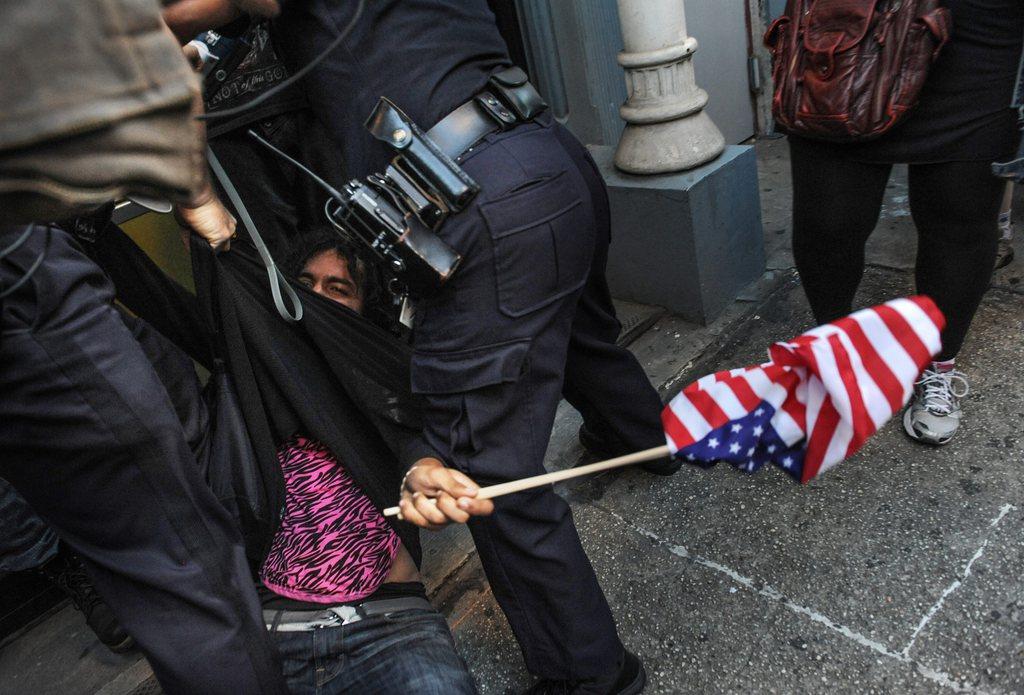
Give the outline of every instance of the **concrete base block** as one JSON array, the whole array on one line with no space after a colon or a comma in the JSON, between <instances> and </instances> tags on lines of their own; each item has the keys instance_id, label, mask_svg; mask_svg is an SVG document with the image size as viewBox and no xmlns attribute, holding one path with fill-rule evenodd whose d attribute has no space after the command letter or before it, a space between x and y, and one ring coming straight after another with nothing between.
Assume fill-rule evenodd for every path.
<instances>
[{"instance_id":1,"label":"concrete base block","mask_svg":"<svg viewBox=\"0 0 1024 695\"><path fill-rule=\"evenodd\" d=\"M607 274L613 296L635 302L660 305L690 321L706 324L714 320L746 285L763 274L765 259L755 152L751 146L728 146L720 157L701 167L686 172L652 176L635 176L619 172L614 165L614 147L592 146L590 150L607 183L611 204L612 238Z\"/></svg>"}]
</instances>

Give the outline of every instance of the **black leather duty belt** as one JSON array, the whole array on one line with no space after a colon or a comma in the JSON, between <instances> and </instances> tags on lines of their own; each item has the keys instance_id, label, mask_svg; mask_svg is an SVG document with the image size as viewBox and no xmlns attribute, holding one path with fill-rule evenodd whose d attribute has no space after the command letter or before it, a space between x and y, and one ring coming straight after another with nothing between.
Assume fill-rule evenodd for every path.
<instances>
[{"instance_id":1,"label":"black leather duty belt","mask_svg":"<svg viewBox=\"0 0 1024 695\"><path fill-rule=\"evenodd\" d=\"M471 148L486 136L500 130L507 130L519 124L531 121L546 109L547 105L529 81L524 71L516 66L497 73L490 78L488 87L460 106L427 131L427 135L447 156L457 161Z\"/></svg>"}]
</instances>

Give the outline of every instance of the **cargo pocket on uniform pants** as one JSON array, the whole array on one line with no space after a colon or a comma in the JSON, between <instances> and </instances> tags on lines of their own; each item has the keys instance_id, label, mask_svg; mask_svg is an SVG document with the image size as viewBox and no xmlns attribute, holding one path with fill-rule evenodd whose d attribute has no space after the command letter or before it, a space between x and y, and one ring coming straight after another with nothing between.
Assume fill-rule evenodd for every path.
<instances>
[{"instance_id":1,"label":"cargo pocket on uniform pants","mask_svg":"<svg viewBox=\"0 0 1024 695\"><path fill-rule=\"evenodd\" d=\"M499 199L481 205L480 210L492 237L499 309L505 315L516 318L537 310L576 290L584 284L588 275L593 249L593 221L585 209L568 172L564 172L532 181Z\"/></svg>"},{"instance_id":2,"label":"cargo pocket on uniform pants","mask_svg":"<svg viewBox=\"0 0 1024 695\"><path fill-rule=\"evenodd\" d=\"M525 339L466 350L446 352L415 352L412 359L412 392L426 397L428 410L424 418L426 426L436 437L447 440L450 463L482 483L497 480L513 472L520 457L515 454L524 445L523 436L529 436L528 409L515 407L523 401L521 376L528 370L528 355L531 339Z\"/></svg>"}]
</instances>

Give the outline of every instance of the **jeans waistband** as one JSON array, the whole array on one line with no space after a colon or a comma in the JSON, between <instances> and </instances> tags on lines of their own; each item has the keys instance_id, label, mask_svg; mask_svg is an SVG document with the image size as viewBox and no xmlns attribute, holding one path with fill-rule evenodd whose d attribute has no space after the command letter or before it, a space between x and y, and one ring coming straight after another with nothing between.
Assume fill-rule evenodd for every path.
<instances>
[{"instance_id":1,"label":"jeans waistband","mask_svg":"<svg viewBox=\"0 0 1024 695\"><path fill-rule=\"evenodd\" d=\"M310 631L326 627L336 627L357 622L366 618L412 610L434 610L428 600L417 597L370 601L354 606L343 605L326 607L320 610L301 611L263 610L263 617L268 630L272 632L295 632Z\"/></svg>"}]
</instances>

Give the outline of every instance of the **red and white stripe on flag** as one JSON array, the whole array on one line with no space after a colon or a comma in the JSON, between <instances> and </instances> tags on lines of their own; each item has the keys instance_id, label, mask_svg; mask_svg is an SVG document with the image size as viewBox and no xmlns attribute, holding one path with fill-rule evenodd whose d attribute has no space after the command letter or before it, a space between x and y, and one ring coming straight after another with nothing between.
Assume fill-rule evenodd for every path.
<instances>
[{"instance_id":1,"label":"red and white stripe on flag","mask_svg":"<svg viewBox=\"0 0 1024 695\"><path fill-rule=\"evenodd\" d=\"M667 442L674 452L700 441L714 430L767 404L776 411L770 424L788 447L804 441L806 453L802 475L803 483L840 462L858 450L864 442L906 404L911 395L914 382L931 359L941 350L940 333L946 322L931 298L916 296L885 303L811 330L791 341L777 343L769 348L770 361L762 365L710 374L687 387L667 405L663 417Z\"/></svg>"}]
</instances>

